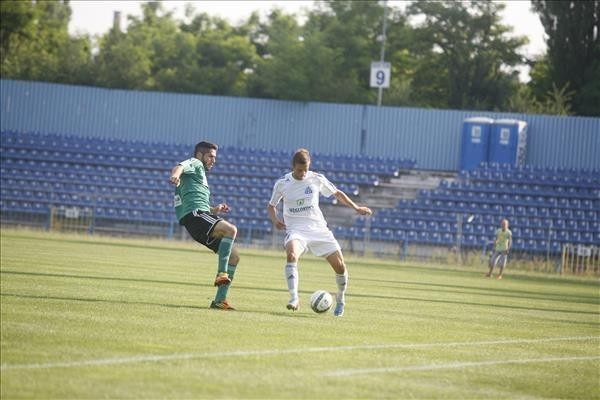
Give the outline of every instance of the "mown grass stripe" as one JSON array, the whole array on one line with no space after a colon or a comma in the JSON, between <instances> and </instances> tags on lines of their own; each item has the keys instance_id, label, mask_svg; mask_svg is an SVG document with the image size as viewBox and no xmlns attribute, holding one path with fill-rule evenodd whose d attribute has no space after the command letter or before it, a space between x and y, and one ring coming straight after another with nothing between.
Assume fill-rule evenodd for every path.
<instances>
[{"instance_id":1,"label":"mown grass stripe","mask_svg":"<svg viewBox=\"0 0 600 400\"><path fill-rule=\"evenodd\" d=\"M0 370L38 369L66 368L92 366L97 366L168 361L223 357L273 356L293 354L346 351L402 349L411 349L443 347L480 346L514 344L524 344L567 341L582 341L600 339L600 336L575 336L573 337L526 339L516 339L489 341L461 342L422 343L402 344L382 344L347 346L338 346L286 349L258 350L243 350L227 352L213 352L158 355L142 355L129 357L85 360L65 362L21 364L1 364ZM347 370L351 371L368 371L366 370Z\"/></svg>"},{"instance_id":2,"label":"mown grass stripe","mask_svg":"<svg viewBox=\"0 0 600 400\"><path fill-rule=\"evenodd\" d=\"M444 369L455 369L485 366L493 366L509 364L522 364L537 363L560 362L587 361L596 360L600 359L600 356L584 356L580 357L557 357L525 359L495 360L472 362L459 362L444 364L416 365L412 366L360 369L338 370L325 374L325 376L340 377L349 377L359 375L379 374L400 372L423 371L428 371Z\"/></svg>"}]
</instances>

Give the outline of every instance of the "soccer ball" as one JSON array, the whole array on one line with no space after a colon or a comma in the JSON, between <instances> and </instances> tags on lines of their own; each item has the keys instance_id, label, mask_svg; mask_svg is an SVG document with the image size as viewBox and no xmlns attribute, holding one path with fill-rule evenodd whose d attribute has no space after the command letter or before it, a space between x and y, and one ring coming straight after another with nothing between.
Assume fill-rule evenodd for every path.
<instances>
[{"instance_id":1,"label":"soccer ball","mask_svg":"<svg viewBox=\"0 0 600 400\"><path fill-rule=\"evenodd\" d=\"M310 301L310 305L312 310L317 313L323 313L327 311L331 308L333 304L333 300L332 295L328 292L324 290L318 290L311 295Z\"/></svg>"}]
</instances>

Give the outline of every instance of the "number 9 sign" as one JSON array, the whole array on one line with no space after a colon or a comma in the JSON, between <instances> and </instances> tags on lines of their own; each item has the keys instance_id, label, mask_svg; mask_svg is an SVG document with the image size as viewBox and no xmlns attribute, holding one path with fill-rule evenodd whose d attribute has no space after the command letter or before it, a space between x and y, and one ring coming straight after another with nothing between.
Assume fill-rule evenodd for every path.
<instances>
[{"instance_id":1,"label":"number 9 sign","mask_svg":"<svg viewBox=\"0 0 600 400\"><path fill-rule=\"evenodd\" d=\"M383 88L389 88L390 82L390 74L391 64L388 62L372 62L371 65L370 83L370 87Z\"/></svg>"}]
</instances>

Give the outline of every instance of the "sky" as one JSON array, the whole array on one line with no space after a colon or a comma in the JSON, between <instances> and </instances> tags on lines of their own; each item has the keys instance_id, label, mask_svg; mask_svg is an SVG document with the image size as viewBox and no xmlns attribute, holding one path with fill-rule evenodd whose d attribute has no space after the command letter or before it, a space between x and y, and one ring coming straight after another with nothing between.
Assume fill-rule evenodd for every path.
<instances>
[{"instance_id":1,"label":"sky","mask_svg":"<svg viewBox=\"0 0 600 400\"><path fill-rule=\"evenodd\" d=\"M191 1L163 0L163 8L173 11L178 19L184 19L184 8L186 3L191 3L197 12L206 12L211 15L223 17L233 24L237 24L244 20L254 11L259 11L261 16L266 16L272 8L278 7L289 13L302 14L303 10L313 7L313 1L290 0L284 1L252 1L214 0L210 1L200 0ZM70 4L73 11L69 28L71 33L88 33L94 35L100 35L109 30L112 25L114 11L120 11L122 16L122 27L126 27L127 15L141 16L141 5L144 1L129 0L125 1L113 0L108 1L90 0L71 0ZM545 53L545 34L541 23L537 15L529 10L531 1L525 0L510 0L502 1L506 6L503 15L503 24L512 26L514 34L529 37L529 43L523 50L523 54L528 58ZM404 7L407 2L389 0L388 4L395 7ZM529 81L528 69L524 67L521 71L521 81Z\"/></svg>"}]
</instances>

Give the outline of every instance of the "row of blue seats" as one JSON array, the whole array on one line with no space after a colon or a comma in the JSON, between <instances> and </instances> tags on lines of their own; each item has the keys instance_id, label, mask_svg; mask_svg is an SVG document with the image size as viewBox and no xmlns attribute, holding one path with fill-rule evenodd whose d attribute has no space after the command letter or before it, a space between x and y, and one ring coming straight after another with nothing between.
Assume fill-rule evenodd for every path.
<instances>
[{"instance_id":1,"label":"row of blue seats","mask_svg":"<svg viewBox=\"0 0 600 400\"><path fill-rule=\"evenodd\" d=\"M80 195L59 194L53 197L44 196L40 197L33 195L35 193L26 193L20 192L16 195L12 193L6 193L3 188L1 198L5 203L5 211L21 211L48 212L51 207L76 207L80 209L97 209L101 216L108 212L109 216L140 215L164 215L164 219L174 219L175 217L172 201L145 200L126 198L98 198L84 194ZM246 207L233 202L227 218L247 218L268 219L265 202L261 207L252 206Z\"/></svg>"},{"instance_id":2,"label":"row of blue seats","mask_svg":"<svg viewBox=\"0 0 600 400\"><path fill-rule=\"evenodd\" d=\"M467 202L447 200L445 201L440 199L432 201L427 199L420 204L414 205L408 208L440 210L450 213L487 214L499 214L508 217L515 216L547 218L574 218L579 219L596 218L600 213L597 209L574 209L567 207L541 207L537 206L505 205L487 203ZM407 208L399 204L396 209L402 209Z\"/></svg>"},{"instance_id":3,"label":"row of blue seats","mask_svg":"<svg viewBox=\"0 0 600 400\"><path fill-rule=\"evenodd\" d=\"M455 234L448 233L397 229L385 229L373 228L368 233L369 240L413 244L444 245L450 247L454 247L457 242ZM553 253L559 253L562 248L562 243L558 240L535 239L513 238L513 251L536 252L545 252L548 250ZM350 227L350 228L340 226L335 228L335 233L338 238L349 240L366 240L367 233L365 228ZM491 245L491 238L487 235L482 235L466 234L461 237L461 246L480 249L481 247ZM583 240L571 240L570 242L574 244L581 243L590 243Z\"/></svg>"},{"instance_id":4,"label":"row of blue seats","mask_svg":"<svg viewBox=\"0 0 600 400\"><path fill-rule=\"evenodd\" d=\"M158 189L145 185L137 186L132 186L120 184L112 184L112 181L106 182L91 181L82 179L64 180L56 178L41 179L26 176L19 178L14 178L15 174L10 178L3 178L8 175L3 175L1 182L3 189L20 190L33 190L43 192L49 196L53 193L92 194L97 196L112 197L119 197L123 196L153 198L162 198L172 196L173 192L172 186L165 184Z\"/></svg>"},{"instance_id":5,"label":"row of blue seats","mask_svg":"<svg viewBox=\"0 0 600 400\"><path fill-rule=\"evenodd\" d=\"M566 197L593 197L598 198L600 195L600 186L588 187L581 187L554 185L530 185L526 183L513 183L478 181L453 181L443 180L440 184L439 189L463 190L480 192L482 194L494 193L499 195L507 193L512 193L524 195L541 196Z\"/></svg>"},{"instance_id":6,"label":"row of blue seats","mask_svg":"<svg viewBox=\"0 0 600 400\"><path fill-rule=\"evenodd\" d=\"M167 210L171 209L171 190L161 192L162 196L148 196L154 192L127 188L115 192L90 194L80 190L82 187L76 187L74 191L63 192L59 191L48 192L41 190L30 191L28 184L23 185L23 181L18 181L21 187L10 191L10 180L3 180L2 191L2 198L25 199L34 199L38 201L82 206L97 205L105 205L115 207ZM430 230L449 231L456 232L456 214L445 213L441 216L430 211L401 209L398 217L394 217L392 210L381 210L371 220L371 226L385 228L397 227L406 228L424 228L425 223ZM240 196L230 196L231 190L227 190L221 201L228 201L234 209L238 208L251 210L261 209L267 201L258 198L264 198L264 194L252 197L244 195ZM597 220L582 220L570 219L564 220L558 219L553 222L553 229L564 230L572 229L584 231L588 230L595 231L599 229ZM465 224L463 228L465 232L472 232L480 233L495 226L497 221L492 219L487 221L482 225ZM364 218L358 218L357 227L365 224ZM513 228L518 235L517 221L513 220ZM519 221L525 224L525 232L527 232L529 221ZM254 198L259 200L249 202L244 200ZM544 225L544 230L549 225L547 221ZM437 221L440 217L446 221ZM214 196L219 199L220 194ZM140 197L146 200L139 201ZM499 215L494 219L500 219Z\"/></svg>"},{"instance_id":7,"label":"row of blue seats","mask_svg":"<svg viewBox=\"0 0 600 400\"><path fill-rule=\"evenodd\" d=\"M458 214L465 214L474 215L485 223L496 223L503 218L507 218L513 221L520 220L522 225L536 225L536 221L551 220L565 220L569 219L594 221L599 219L600 212L592 210L578 210L554 208L537 208L534 214L528 214L528 208L508 206L481 204L471 212L468 210L460 210L455 207L445 207L444 202L432 202L424 201L420 203L418 199L413 201L401 200L398 205L394 208L379 210L378 213L388 213L387 215L393 217L400 217L408 215L429 215L431 219L447 220L451 221L456 220Z\"/></svg>"},{"instance_id":8,"label":"row of blue seats","mask_svg":"<svg viewBox=\"0 0 600 400\"><path fill-rule=\"evenodd\" d=\"M447 232L457 232L459 222L440 221L424 218L419 218L414 216L406 218L396 218L380 217L376 215L368 221L363 217L358 217L354 226L357 227L363 227L368 226L376 228L403 229L426 229L430 231ZM600 232L600 223L597 221L559 220L562 224L533 227L527 226L511 225L511 229L515 235L519 236L534 237L546 237L551 232L556 232L561 231L568 235L572 232L590 232L588 233ZM497 224L463 223L462 228L463 232L467 233L486 234L493 235L498 226Z\"/></svg>"},{"instance_id":9,"label":"row of blue seats","mask_svg":"<svg viewBox=\"0 0 600 400\"><path fill-rule=\"evenodd\" d=\"M68 154L91 161L95 159L99 162L117 160L123 163L125 159L140 159L149 164L163 166L165 161L171 163L175 160L180 161L191 156L193 145L172 145L165 143L146 142L108 139L89 138L35 133L2 132L2 146L13 149L23 156L23 153L40 154L48 159L53 159L60 155L56 153ZM415 160L378 157L323 154L316 152L313 156L314 163L321 167L321 163L329 171L375 172L387 176L396 176L399 169L412 169L416 164ZM268 165L288 168L292 156L286 151L267 151L263 149L248 148L222 147L219 152L218 159L224 158L227 162L264 165Z\"/></svg>"},{"instance_id":10,"label":"row of blue seats","mask_svg":"<svg viewBox=\"0 0 600 400\"><path fill-rule=\"evenodd\" d=\"M39 150L35 149L7 147L3 146L3 150L2 157L7 158L25 160L53 162L66 162L77 163L95 166L131 166L148 168L165 169L169 169L182 160L174 159L161 159L152 157L144 154L128 155L117 155L107 152L98 154L94 153L85 153L61 149L55 150Z\"/></svg>"},{"instance_id":11,"label":"row of blue seats","mask_svg":"<svg viewBox=\"0 0 600 400\"><path fill-rule=\"evenodd\" d=\"M11 189L9 185L3 185L1 190L2 198L19 199L41 202L67 204L81 206L88 206L96 204L103 204L126 207L141 207L153 209L167 209L172 208L173 196L172 192L161 196L151 197L135 195L122 193L116 195L112 193L108 194L102 194L98 192L62 191L46 191L38 189L32 189L28 187L23 188ZM254 208L260 204L260 208L265 207L270 197L270 192L260 191L255 192L251 191L246 192L238 190L234 192L229 191L215 192L213 197L217 199L223 199L233 207L238 205L238 199L255 199L250 208ZM9 180L1 180L5 183ZM246 207L243 204L239 207Z\"/></svg>"},{"instance_id":12,"label":"row of blue seats","mask_svg":"<svg viewBox=\"0 0 600 400\"><path fill-rule=\"evenodd\" d=\"M543 177L552 177L552 179L569 178L581 177L590 178L597 181L600 170L589 168L570 168L548 167L550 168L527 165L513 167L505 164L498 167L483 164L478 168L469 172L478 171L485 174L491 173L494 174L503 174L495 176L509 177L515 175L522 177L525 176L528 178Z\"/></svg>"},{"instance_id":13,"label":"row of blue seats","mask_svg":"<svg viewBox=\"0 0 600 400\"><path fill-rule=\"evenodd\" d=\"M172 168L176 165L176 162L167 162L159 168L136 159L124 157L108 156L104 159L87 160L83 158L67 158L67 154L59 160L55 159L44 159L40 154L38 159L30 155L20 156L14 153L4 152L3 148L2 158L2 162L6 167L35 169L51 170L71 170L80 166L87 166L86 170L100 170L107 174L121 174L125 171L130 174L132 170L139 174L149 175L168 174ZM289 171L279 167L238 164L217 164L215 167L215 173L230 173L238 175L266 177L276 178L284 174Z\"/></svg>"},{"instance_id":14,"label":"row of blue seats","mask_svg":"<svg viewBox=\"0 0 600 400\"><path fill-rule=\"evenodd\" d=\"M426 193L420 192L421 198L427 198L431 200L453 201L461 208L461 203L470 202L481 202L481 203L524 206L532 205L538 207L575 208L600 210L600 197L591 195L584 197L564 197L542 196L536 196L508 193L501 194L461 190L449 190L437 189Z\"/></svg>"},{"instance_id":15,"label":"row of blue seats","mask_svg":"<svg viewBox=\"0 0 600 400\"><path fill-rule=\"evenodd\" d=\"M81 183L77 181L18 179L3 179L1 181L3 196L24 197L29 198L33 197L38 199L43 198L53 199L66 196L79 196L83 195L103 201L114 201L121 198L142 199L148 199L152 201L162 201L166 199L171 200L173 195L173 187L166 184L164 189L154 189L146 187L114 186L109 186L105 184L96 184L88 182ZM270 190L262 189L259 195L248 196L248 191L240 190L233 186L218 186L213 189L213 200L222 199L219 201L231 201L242 206L264 206L270 197Z\"/></svg>"},{"instance_id":16,"label":"row of blue seats","mask_svg":"<svg viewBox=\"0 0 600 400\"><path fill-rule=\"evenodd\" d=\"M19 148L45 150L58 150L75 151L88 154L112 154L122 156L133 156L138 155L142 152L156 158L180 158L184 159L190 156L193 150L193 145L170 144L166 143L137 141L131 141L119 139L97 138L85 137L73 135L68 135L33 132L25 132L1 131L2 146Z\"/></svg>"},{"instance_id":17,"label":"row of blue seats","mask_svg":"<svg viewBox=\"0 0 600 400\"><path fill-rule=\"evenodd\" d=\"M564 176L542 175L538 175L530 173L490 171L486 170L474 170L472 171L461 171L460 176L463 180L475 181L498 182L502 181L506 183L524 183L534 185L556 185L582 187L591 187L596 186L600 183L599 179L593 176Z\"/></svg>"},{"instance_id":18,"label":"row of blue seats","mask_svg":"<svg viewBox=\"0 0 600 400\"><path fill-rule=\"evenodd\" d=\"M371 226L377 226L381 224L385 226L400 223L399 221L404 219L421 220L429 222L435 222L439 225L443 223L451 224L451 226L456 227L457 221L457 215L454 213L449 213L442 211L425 210L415 209L403 209L401 210L379 210L372 219ZM596 218L582 219L566 218L568 219L556 218L538 218L514 216L509 218L511 227L527 228L532 229L553 229L557 230L566 229L577 230L600 231L600 220ZM493 227L497 227L500 220L507 216L503 214L477 214L474 220L473 226ZM356 225L364 225L364 217L359 217L356 221Z\"/></svg>"},{"instance_id":19,"label":"row of blue seats","mask_svg":"<svg viewBox=\"0 0 600 400\"><path fill-rule=\"evenodd\" d=\"M118 178L100 182L77 174L69 174L68 180L57 178L42 179L25 176L19 179L7 178L2 178L2 188L17 191L35 191L38 198L64 193L71 195L91 195L107 197L138 197L171 199L173 194L173 187L164 181L158 182L159 188L155 185L141 184L133 186L126 182L129 178ZM211 193L213 197L221 197L227 199L247 198L255 199L264 203L270 199L273 189L269 187L257 187L250 185L227 184L227 185L216 184L211 186ZM358 190L358 186L341 184L339 188L349 194L355 194ZM333 198L321 200L329 204L333 199Z\"/></svg>"},{"instance_id":20,"label":"row of blue seats","mask_svg":"<svg viewBox=\"0 0 600 400\"><path fill-rule=\"evenodd\" d=\"M83 207L79 209L81 213L94 211L88 218L92 218L97 221L102 220L145 224L149 222L154 223L177 224L172 211L160 211L144 209L134 209L110 207L97 206L93 208L89 207ZM48 206L41 203L37 203L26 201L0 199L0 211L3 213L15 213L38 214L45 217L49 215ZM270 233L272 229L271 221L263 216L258 217L230 215L227 219L233 223L241 230L251 230L258 232ZM63 209L71 207L67 204L60 206Z\"/></svg>"},{"instance_id":21,"label":"row of blue seats","mask_svg":"<svg viewBox=\"0 0 600 400\"><path fill-rule=\"evenodd\" d=\"M416 159L364 155L333 153L326 153L315 151L312 154L313 162L320 160L331 160L333 164L342 163L346 163L351 165L355 165L359 163L366 164L383 164L390 166L400 167L400 169L414 169L417 165ZM289 165L294 152L269 149L261 149L226 146L218 150L226 153L243 156L247 154L256 154L273 157L280 160L284 160Z\"/></svg>"},{"instance_id":22,"label":"row of blue seats","mask_svg":"<svg viewBox=\"0 0 600 400\"><path fill-rule=\"evenodd\" d=\"M57 181L84 185L109 186L113 187L146 188L158 190L169 188L168 175L161 179L150 179L135 175L116 175L112 176L102 175L88 174L84 172L79 172L75 169L70 171L54 171L50 182ZM35 181L39 182L44 180L43 172L38 171L24 170L20 171L14 168L2 168L2 172L6 171L9 173L3 173L2 177L12 181L20 180Z\"/></svg>"},{"instance_id":23,"label":"row of blue seats","mask_svg":"<svg viewBox=\"0 0 600 400\"><path fill-rule=\"evenodd\" d=\"M174 163L169 164L168 168L150 168L142 164L91 164L74 160L50 161L36 160L6 156L2 155L2 167L8 169L18 169L27 174L32 173L39 176L45 173L52 174L56 171L65 172L78 171L97 176L114 176L117 180L121 177L130 175L133 170L137 177L148 179L168 179L168 175ZM276 178L282 176L289 171L284 168L264 166L224 164L217 165L211 173L217 179L227 177L232 180L238 180L235 184L244 184L241 182L259 178L266 186L272 187ZM348 194L358 195L358 185L374 185L378 183L378 176L374 174L346 172L334 172L326 176L337 184L342 184L353 187Z\"/></svg>"},{"instance_id":24,"label":"row of blue seats","mask_svg":"<svg viewBox=\"0 0 600 400\"><path fill-rule=\"evenodd\" d=\"M311 169L318 171L337 172L347 172L376 174L381 176L388 177L398 176L399 166L396 164L404 165L403 161L398 161L391 163L384 163L366 162L362 160L357 160L347 161L328 158L315 153L312 157ZM226 153L220 151L216 161L231 164L266 165L274 166L289 170L291 163L291 155L284 158L252 153L245 153L241 154L232 152Z\"/></svg>"},{"instance_id":25,"label":"row of blue seats","mask_svg":"<svg viewBox=\"0 0 600 400\"><path fill-rule=\"evenodd\" d=\"M584 169L568 167L546 167L527 165L513 167L511 164L492 162L481 162L479 168L482 169L508 171L515 171L540 174L549 174L559 176L575 176L588 175L592 177L600 175L600 170L585 168Z\"/></svg>"}]
</instances>

